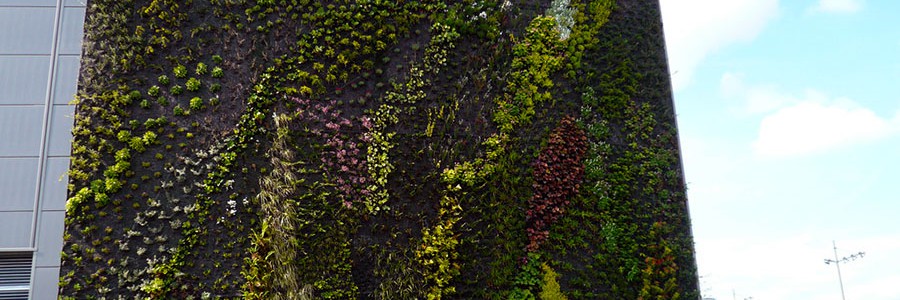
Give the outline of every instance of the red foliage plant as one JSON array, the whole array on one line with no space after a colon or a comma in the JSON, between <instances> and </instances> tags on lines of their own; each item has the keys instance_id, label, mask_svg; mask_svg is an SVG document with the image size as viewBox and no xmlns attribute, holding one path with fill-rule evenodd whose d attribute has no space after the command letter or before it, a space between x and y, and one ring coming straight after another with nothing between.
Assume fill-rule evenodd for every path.
<instances>
[{"instance_id":1,"label":"red foliage plant","mask_svg":"<svg viewBox=\"0 0 900 300\"><path fill-rule=\"evenodd\" d=\"M348 208L352 208L353 204L361 202L370 193L366 188L368 184L366 152L363 146L371 140L368 132L372 126L371 120L366 116L359 117L356 121L341 116L335 108L336 104L335 100L328 101L323 103L314 103L308 99L293 98L293 100L300 105L298 111L300 119L314 123L310 132L325 141L325 147L322 151L321 162L324 167L325 175L337 188L343 205ZM361 130L362 134L355 134Z\"/></svg>"},{"instance_id":2,"label":"red foliage plant","mask_svg":"<svg viewBox=\"0 0 900 300\"><path fill-rule=\"evenodd\" d=\"M570 198L578 193L584 178L584 169L582 160L586 152L587 138L584 132L570 116L562 119L550 135L546 146L541 152L533 164L533 196L528 201L528 209L526 213L527 226L526 230L529 238L528 251L535 251L549 235L548 227L564 213Z\"/></svg>"}]
</instances>

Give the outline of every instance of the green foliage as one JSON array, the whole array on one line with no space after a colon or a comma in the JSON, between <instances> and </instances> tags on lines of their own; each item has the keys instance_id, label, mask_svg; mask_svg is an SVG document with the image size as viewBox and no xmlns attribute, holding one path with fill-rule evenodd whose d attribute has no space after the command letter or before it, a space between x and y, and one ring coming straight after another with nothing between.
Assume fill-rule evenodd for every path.
<instances>
[{"instance_id":1,"label":"green foliage","mask_svg":"<svg viewBox=\"0 0 900 300\"><path fill-rule=\"evenodd\" d=\"M158 78L158 82L163 86L167 86L170 82L168 76L164 75L160 75Z\"/></svg>"},{"instance_id":2,"label":"green foliage","mask_svg":"<svg viewBox=\"0 0 900 300\"><path fill-rule=\"evenodd\" d=\"M190 100L189 104L189 108L193 111L197 111L201 110L204 106L203 100L199 97L194 97Z\"/></svg>"},{"instance_id":3,"label":"green foliage","mask_svg":"<svg viewBox=\"0 0 900 300\"><path fill-rule=\"evenodd\" d=\"M93 2L86 18L86 49L74 131L61 297L79 299L123 297L147 299L203 299L237 297L252 299L447 299L451 298L520 299L662 299L691 296L682 287L689 271L689 240L679 233L686 222L670 215L681 210L674 136L664 106L655 105L667 95L647 94L660 77L652 73L655 53L638 53L635 48L658 35L658 30L623 24L653 13L651 5L635 2L610 19L616 0L554 0L547 14L530 20L532 11L495 1L233 1L122 0ZM562 116L579 114L577 131L555 132L551 125ZM299 118L317 105L329 106L336 122ZM371 126L345 125L343 121L371 120ZM297 97L312 100L307 106L284 100ZM347 201L348 187L363 196ZM580 110L572 98L583 94ZM329 166L331 161L357 162ZM131 169L134 158L142 168Z\"/></svg>"},{"instance_id":4,"label":"green foliage","mask_svg":"<svg viewBox=\"0 0 900 300\"><path fill-rule=\"evenodd\" d=\"M391 140L396 134L387 130L399 121L398 116L403 110L404 106L412 105L426 96L423 90L430 82L426 80L424 71L416 66L412 66L408 79L404 84L394 84L394 91L387 92L382 100L382 104L374 111L372 118L373 125L368 135L371 141L367 152L366 160L368 164L369 176L373 182L367 187L369 196L365 204L369 213L376 213L390 207L386 205L389 196L386 187L388 175L393 171L394 166L390 163L388 154L394 145ZM426 58L423 64L432 72L437 72L446 62L445 56L448 50L454 47L453 40L459 37L457 33L445 25L435 24L432 28L434 35L431 42L426 50Z\"/></svg>"},{"instance_id":5,"label":"green foliage","mask_svg":"<svg viewBox=\"0 0 900 300\"><path fill-rule=\"evenodd\" d=\"M191 92L197 91L199 90L201 86L201 82L197 79L193 77L191 77L185 82L185 86L188 91L193 91Z\"/></svg>"},{"instance_id":6,"label":"green foliage","mask_svg":"<svg viewBox=\"0 0 900 300\"><path fill-rule=\"evenodd\" d=\"M291 148L288 124L291 119L288 115L275 116L276 134L270 153L271 161L275 169L260 181L263 188L258 195L262 213L262 226L251 238L250 256L246 258L242 273L246 281L244 288L244 297L248 299L297 299L302 289L300 270L293 262L297 260L298 253L294 246L298 243L296 236L299 222L296 210L297 203L292 199L283 199L281 195L293 195L296 189L291 179L297 177L292 167L296 160L294 152Z\"/></svg>"},{"instance_id":7,"label":"green foliage","mask_svg":"<svg viewBox=\"0 0 900 300\"><path fill-rule=\"evenodd\" d=\"M160 90L159 86L153 85L148 90L147 94L152 97L158 97L159 95Z\"/></svg>"},{"instance_id":8,"label":"green foliage","mask_svg":"<svg viewBox=\"0 0 900 300\"><path fill-rule=\"evenodd\" d=\"M146 144L142 138L138 137L133 137L129 139L128 144L131 148L133 150L140 153L144 152L146 149Z\"/></svg>"},{"instance_id":9,"label":"green foliage","mask_svg":"<svg viewBox=\"0 0 900 300\"><path fill-rule=\"evenodd\" d=\"M269 261L271 261L273 253L271 249L272 239L268 221L264 220L261 224L257 232L250 233L250 248L246 250L251 254L244 259L244 267L241 273L245 280L243 287L243 298L254 300L273 299L272 292L275 287L269 284L272 282L272 276L276 274L271 268Z\"/></svg>"},{"instance_id":10,"label":"green foliage","mask_svg":"<svg viewBox=\"0 0 900 300\"><path fill-rule=\"evenodd\" d=\"M78 191L75 195L67 200L66 205L66 211L67 215L72 215L73 217L76 213L76 209L83 207L84 203L87 201L89 201L92 194L89 188L85 187Z\"/></svg>"},{"instance_id":11,"label":"green foliage","mask_svg":"<svg viewBox=\"0 0 900 300\"><path fill-rule=\"evenodd\" d=\"M214 78L219 78L223 77L224 73L224 71L219 67L217 66L212 69L211 76Z\"/></svg>"},{"instance_id":12,"label":"green foliage","mask_svg":"<svg viewBox=\"0 0 900 300\"><path fill-rule=\"evenodd\" d=\"M541 286L542 281L540 263L541 256L538 254L533 252L529 252L525 263L521 266L519 271L515 278L514 282L515 286L509 296L509 299L536 299L532 292Z\"/></svg>"},{"instance_id":13,"label":"green foliage","mask_svg":"<svg viewBox=\"0 0 900 300\"><path fill-rule=\"evenodd\" d=\"M639 76L632 71L633 67L631 60L626 58L611 72L601 75L599 89L601 96L597 99L597 103L602 103L600 111L605 117L613 119L618 119L623 117L623 112L626 111L631 103L631 95L637 94Z\"/></svg>"},{"instance_id":14,"label":"green foliage","mask_svg":"<svg viewBox=\"0 0 900 300\"><path fill-rule=\"evenodd\" d=\"M599 38L603 25L607 23L609 17L616 5L616 0L595 0L582 3L577 2L571 3L571 9L576 11L572 14L573 22L570 37L566 41L566 55L569 61L567 65L568 70L567 74L570 79L582 80L586 81L593 78L594 74L593 70L586 70L583 65L583 61L585 54L597 48L600 41ZM568 16L568 11L561 9L561 16ZM578 78L578 74L583 75Z\"/></svg>"},{"instance_id":15,"label":"green foliage","mask_svg":"<svg viewBox=\"0 0 900 300\"><path fill-rule=\"evenodd\" d=\"M170 93L173 95L179 95L183 92L184 88L182 86L178 85L173 85L170 89Z\"/></svg>"},{"instance_id":16,"label":"green foliage","mask_svg":"<svg viewBox=\"0 0 900 300\"><path fill-rule=\"evenodd\" d=\"M142 99L142 95L140 91L135 90L130 92L128 97L130 102L134 103L132 102L138 101Z\"/></svg>"},{"instance_id":17,"label":"green foliage","mask_svg":"<svg viewBox=\"0 0 900 300\"><path fill-rule=\"evenodd\" d=\"M512 52L513 56L511 65L510 78L508 82L508 89L512 92L497 100L498 107L493 117L494 121L498 124L501 133L509 133L520 124L530 122L531 117L535 114L534 107L542 102L551 100L552 96L548 90L554 86L551 76L561 65L562 60L557 51L559 43L559 34L556 30L556 20L551 17L536 17L527 27L524 39L513 46Z\"/></svg>"},{"instance_id":18,"label":"green foliage","mask_svg":"<svg viewBox=\"0 0 900 300\"><path fill-rule=\"evenodd\" d=\"M567 298L560 290L560 286L557 280L559 274L554 271L550 266L545 263L541 265L541 269L543 273L543 279L541 285L541 291L539 294L539 298L542 300L567 300Z\"/></svg>"},{"instance_id":19,"label":"green foliage","mask_svg":"<svg viewBox=\"0 0 900 300\"><path fill-rule=\"evenodd\" d=\"M645 256L645 267L642 271L642 286L638 298L640 300L657 300L668 299L675 300L680 299L681 295L676 281L677 267L674 254L669 244L664 238L668 231L665 224L661 222L655 222L650 230L649 235L650 239L658 239L657 243L648 245L648 250L649 254Z\"/></svg>"},{"instance_id":20,"label":"green foliage","mask_svg":"<svg viewBox=\"0 0 900 300\"><path fill-rule=\"evenodd\" d=\"M205 75L208 71L208 66L202 62L199 62L196 66L195 70L195 74L199 76Z\"/></svg>"},{"instance_id":21,"label":"green foliage","mask_svg":"<svg viewBox=\"0 0 900 300\"><path fill-rule=\"evenodd\" d=\"M439 221L431 228L427 228L423 231L422 244L416 252L416 258L422 266L422 270L428 289L426 293L426 299L442 299L454 293L456 288L450 285L450 280L455 276L459 275L458 254L456 248L459 243L458 239L454 234L453 226L460 220L459 216L462 210L457 199L449 195L444 195L440 202L440 207L438 217ZM460 186L447 186L446 193L459 192Z\"/></svg>"},{"instance_id":22,"label":"green foliage","mask_svg":"<svg viewBox=\"0 0 900 300\"><path fill-rule=\"evenodd\" d=\"M184 66L180 64L173 68L173 73L176 78L183 78L187 77L187 68Z\"/></svg>"},{"instance_id":23,"label":"green foliage","mask_svg":"<svg viewBox=\"0 0 900 300\"><path fill-rule=\"evenodd\" d=\"M188 114L180 105L180 103L173 108L173 115L178 116L183 116Z\"/></svg>"}]
</instances>

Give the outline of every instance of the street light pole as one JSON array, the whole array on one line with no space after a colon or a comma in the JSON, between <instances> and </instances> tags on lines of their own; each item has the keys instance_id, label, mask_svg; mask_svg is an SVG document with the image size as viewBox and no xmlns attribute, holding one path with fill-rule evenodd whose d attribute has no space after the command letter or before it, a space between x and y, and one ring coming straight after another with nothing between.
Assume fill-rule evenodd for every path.
<instances>
[{"instance_id":1,"label":"street light pole","mask_svg":"<svg viewBox=\"0 0 900 300\"><path fill-rule=\"evenodd\" d=\"M839 259L837 254L837 250L835 241L833 240L834 257L835 257L834 261L836 266L839 277L839 282L842 295L842 299L845 300L845 294L842 282L842 278L840 268L840 264Z\"/></svg>"},{"instance_id":2,"label":"street light pole","mask_svg":"<svg viewBox=\"0 0 900 300\"><path fill-rule=\"evenodd\" d=\"M865 254L864 252L859 252L846 257L840 258L838 257L836 245L835 241L833 241L834 257L836 258L833 260L829 259L825 259L825 263L828 264L834 263L836 266L839 278L839 282L842 296L842 300L846 300L843 286L841 273L840 268L840 262L848 262L854 260L858 258L862 258Z\"/></svg>"}]
</instances>

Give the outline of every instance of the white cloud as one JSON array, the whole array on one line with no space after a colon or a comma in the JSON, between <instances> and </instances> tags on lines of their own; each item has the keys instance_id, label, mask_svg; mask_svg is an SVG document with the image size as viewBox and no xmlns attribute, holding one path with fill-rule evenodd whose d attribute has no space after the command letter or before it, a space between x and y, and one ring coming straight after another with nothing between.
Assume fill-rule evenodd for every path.
<instances>
[{"instance_id":1,"label":"white cloud","mask_svg":"<svg viewBox=\"0 0 900 300\"><path fill-rule=\"evenodd\" d=\"M752 117L763 115L759 125L757 136L752 146L755 155L765 157L782 157L813 153L887 137L900 130L900 116L885 118L847 98L835 98L811 89L800 95L783 92L774 85L747 84L742 73L724 73L720 80L720 91L724 98L732 102L733 112L742 117Z\"/></svg>"},{"instance_id":2,"label":"white cloud","mask_svg":"<svg viewBox=\"0 0 900 300\"><path fill-rule=\"evenodd\" d=\"M732 44L752 41L762 30L768 22L775 18L778 12L778 0L661 0L662 13L668 52L670 69L672 73L673 85L676 91L688 85L692 79L694 71L704 58L720 49Z\"/></svg>"},{"instance_id":3,"label":"white cloud","mask_svg":"<svg viewBox=\"0 0 900 300\"><path fill-rule=\"evenodd\" d=\"M744 81L743 74L727 72L723 75L720 81L720 89L723 95L729 99L735 99L742 102L740 109L740 114L754 114L770 112L787 104L797 102L798 100L779 92L775 86L771 85L748 86Z\"/></svg>"},{"instance_id":4,"label":"white cloud","mask_svg":"<svg viewBox=\"0 0 900 300\"><path fill-rule=\"evenodd\" d=\"M755 153L762 156L780 157L812 153L883 138L894 132L894 121L880 117L870 110L859 106L849 99L843 98L828 100L826 96L816 91L809 91L803 100L798 103L784 107L765 117L761 120L758 136L753 145Z\"/></svg>"},{"instance_id":5,"label":"white cloud","mask_svg":"<svg viewBox=\"0 0 900 300\"><path fill-rule=\"evenodd\" d=\"M815 6L811 8L811 11L817 12L836 13L851 13L856 12L862 9L863 5L863 0L820 0Z\"/></svg>"}]
</instances>

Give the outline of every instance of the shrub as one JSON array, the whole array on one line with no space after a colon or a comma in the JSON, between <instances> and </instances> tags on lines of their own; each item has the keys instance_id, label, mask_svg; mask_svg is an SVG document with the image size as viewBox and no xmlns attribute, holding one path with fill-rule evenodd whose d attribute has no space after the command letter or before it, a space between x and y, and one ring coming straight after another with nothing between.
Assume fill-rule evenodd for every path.
<instances>
[{"instance_id":1,"label":"shrub","mask_svg":"<svg viewBox=\"0 0 900 300\"><path fill-rule=\"evenodd\" d=\"M202 62L199 62L196 67L195 72L195 74L199 76L207 73L208 69L207 65Z\"/></svg>"},{"instance_id":2,"label":"shrub","mask_svg":"<svg viewBox=\"0 0 900 300\"><path fill-rule=\"evenodd\" d=\"M160 90L159 86L155 85L152 85L148 90L147 94L152 97L156 97L159 96L159 92Z\"/></svg>"},{"instance_id":3,"label":"shrub","mask_svg":"<svg viewBox=\"0 0 900 300\"><path fill-rule=\"evenodd\" d=\"M201 83L197 78L191 77L186 81L185 85L187 90L190 91L197 91L200 89Z\"/></svg>"},{"instance_id":4,"label":"shrub","mask_svg":"<svg viewBox=\"0 0 900 300\"><path fill-rule=\"evenodd\" d=\"M165 75L161 75L158 77L158 81L161 85L166 86L170 83L170 79Z\"/></svg>"},{"instance_id":5,"label":"shrub","mask_svg":"<svg viewBox=\"0 0 900 300\"><path fill-rule=\"evenodd\" d=\"M193 97L190 101L190 106L189 106L191 110L199 110L203 108L203 100L199 97Z\"/></svg>"},{"instance_id":6,"label":"shrub","mask_svg":"<svg viewBox=\"0 0 900 300\"><path fill-rule=\"evenodd\" d=\"M224 73L222 69L219 67L214 67L212 70L211 76L215 78L219 78L223 77Z\"/></svg>"},{"instance_id":7,"label":"shrub","mask_svg":"<svg viewBox=\"0 0 900 300\"><path fill-rule=\"evenodd\" d=\"M173 114L176 116L180 116L187 115L187 114L184 110L180 105L176 105L173 109Z\"/></svg>"},{"instance_id":8,"label":"shrub","mask_svg":"<svg viewBox=\"0 0 900 300\"><path fill-rule=\"evenodd\" d=\"M173 70L173 72L176 78L183 78L187 76L187 70L185 66L178 64Z\"/></svg>"}]
</instances>

